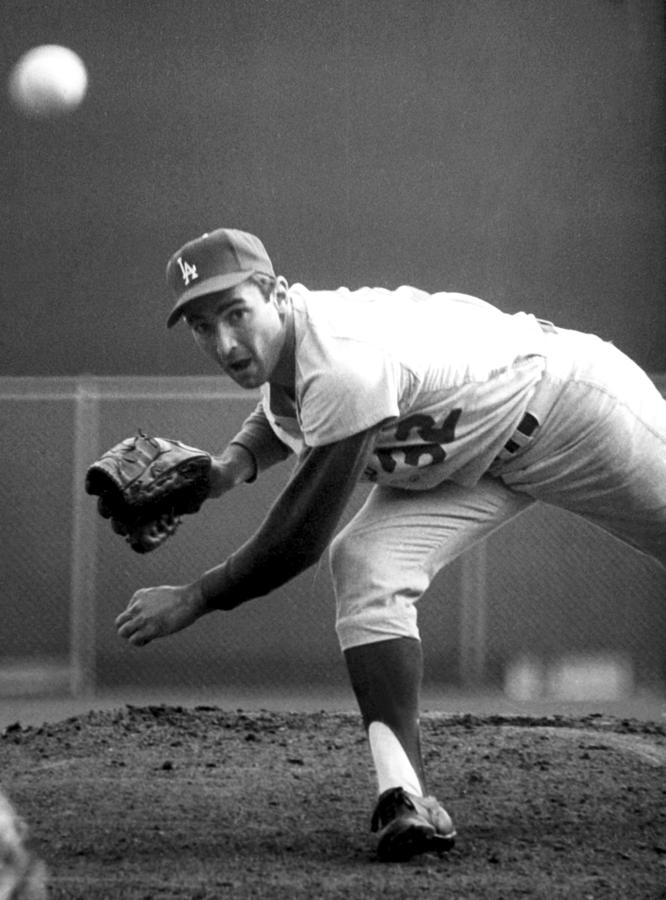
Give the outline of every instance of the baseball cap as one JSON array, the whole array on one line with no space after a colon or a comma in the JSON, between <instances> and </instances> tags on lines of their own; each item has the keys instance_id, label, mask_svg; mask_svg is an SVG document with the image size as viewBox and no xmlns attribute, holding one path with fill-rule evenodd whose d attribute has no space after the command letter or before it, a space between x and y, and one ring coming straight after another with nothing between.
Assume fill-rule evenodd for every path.
<instances>
[{"instance_id":1,"label":"baseball cap","mask_svg":"<svg viewBox=\"0 0 666 900\"><path fill-rule=\"evenodd\" d=\"M166 270L166 281L177 300L167 320L167 328L172 327L181 317L187 304L196 298L233 287L256 273L266 274L275 277L273 266L261 241L253 235L236 229L219 228L190 241L173 254L168 262Z\"/></svg>"}]
</instances>

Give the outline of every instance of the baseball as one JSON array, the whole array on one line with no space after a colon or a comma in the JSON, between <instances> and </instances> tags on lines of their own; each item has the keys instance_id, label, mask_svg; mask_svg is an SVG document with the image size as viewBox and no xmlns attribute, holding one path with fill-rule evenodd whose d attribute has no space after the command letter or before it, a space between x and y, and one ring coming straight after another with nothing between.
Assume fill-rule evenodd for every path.
<instances>
[{"instance_id":1,"label":"baseball","mask_svg":"<svg viewBox=\"0 0 666 900\"><path fill-rule=\"evenodd\" d=\"M10 74L8 88L11 101L22 112L28 115L38 117L51 117L61 115L72 111L80 105L86 94L88 79L86 68L80 57L72 50L63 46L50 44L38 46L26 52L16 63Z\"/></svg>"}]
</instances>

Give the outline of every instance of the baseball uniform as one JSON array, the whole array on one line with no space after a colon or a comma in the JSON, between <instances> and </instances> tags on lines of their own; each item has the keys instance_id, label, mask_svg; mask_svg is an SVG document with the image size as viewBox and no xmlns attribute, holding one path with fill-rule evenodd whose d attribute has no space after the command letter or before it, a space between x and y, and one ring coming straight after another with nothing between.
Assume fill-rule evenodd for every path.
<instances>
[{"instance_id":1,"label":"baseball uniform","mask_svg":"<svg viewBox=\"0 0 666 900\"><path fill-rule=\"evenodd\" d=\"M331 562L338 606L338 633L343 648L396 636L418 636L414 604L439 568L539 498L577 512L666 564L666 404L645 374L618 349L596 337L557 328L525 313L506 314L480 299L457 293L428 294L415 288L312 291L297 283L289 289L289 319L295 357L294 392L264 384L261 404L235 439L253 454L259 470L294 451L300 461L290 481L257 534L223 564L203 575L203 589L210 605L227 608L276 588L315 561L330 542L357 480L376 484L365 506L331 545Z\"/></svg>"}]
</instances>

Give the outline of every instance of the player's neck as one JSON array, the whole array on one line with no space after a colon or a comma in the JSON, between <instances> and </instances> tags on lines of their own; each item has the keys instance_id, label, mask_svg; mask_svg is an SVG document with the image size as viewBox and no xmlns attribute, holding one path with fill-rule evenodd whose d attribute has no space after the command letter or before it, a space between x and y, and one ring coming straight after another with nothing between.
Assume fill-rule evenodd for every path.
<instances>
[{"instance_id":1,"label":"player's neck","mask_svg":"<svg viewBox=\"0 0 666 900\"><path fill-rule=\"evenodd\" d=\"M270 378L270 384L278 385L293 393L295 382L295 338L293 310L289 302L285 306L284 329L285 337L280 355Z\"/></svg>"}]
</instances>

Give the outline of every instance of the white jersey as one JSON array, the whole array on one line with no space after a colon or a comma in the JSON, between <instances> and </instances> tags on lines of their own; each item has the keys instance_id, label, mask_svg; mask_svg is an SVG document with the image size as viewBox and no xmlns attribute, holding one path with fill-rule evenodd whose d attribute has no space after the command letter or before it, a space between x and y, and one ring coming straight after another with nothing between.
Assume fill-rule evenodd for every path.
<instances>
[{"instance_id":1,"label":"white jersey","mask_svg":"<svg viewBox=\"0 0 666 900\"><path fill-rule=\"evenodd\" d=\"M544 370L545 336L537 318L526 313L506 314L480 299L459 293L429 294L414 288L312 291L297 283L289 291L294 317L296 375L296 405L292 415L278 415L271 409L270 386L263 386L263 409L277 437L299 454L305 448L330 444L383 422L372 459L363 480L412 489L426 489L444 480L472 486L488 469L520 422Z\"/></svg>"}]
</instances>

